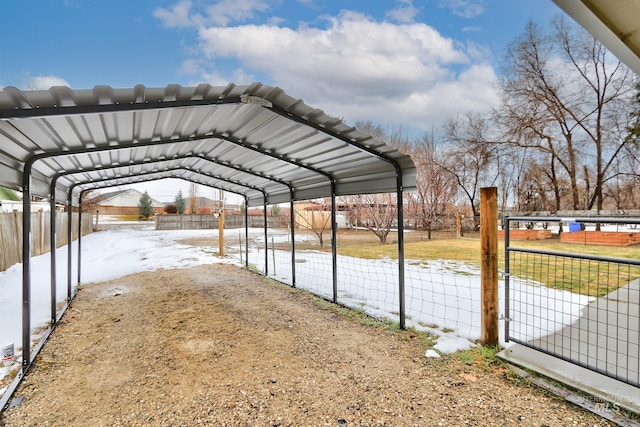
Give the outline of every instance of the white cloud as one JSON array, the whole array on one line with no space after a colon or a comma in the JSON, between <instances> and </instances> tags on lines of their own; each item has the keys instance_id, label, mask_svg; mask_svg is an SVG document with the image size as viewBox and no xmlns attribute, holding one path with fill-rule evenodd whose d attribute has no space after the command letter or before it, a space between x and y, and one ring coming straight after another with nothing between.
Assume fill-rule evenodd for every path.
<instances>
[{"instance_id":1,"label":"white cloud","mask_svg":"<svg viewBox=\"0 0 640 427\"><path fill-rule=\"evenodd\" d=\"M220 0L215 4L207 7L207 12L209 20L212 23L225 26L234 21L241 22L254 17L254 11L262 12L268 9L268 4L262 0Z\"/></svg>"},{"instance_id":2,"label":"white cloud","mask_svg":"<svg viewBox=\"0 0 640 427\"><path fill-rule=\"evenodd\" d=\"M214 25L225 26L233 22L242 22L254 17L255 12L262 12L268 9L268 4L263 0L220 0L213 4L205 7L204 14L196 11L191 0L182 0L177 3L168 9L161 8L154 9L153 16L162 21L165 26L170 27L188 27L192 26L201 27L207 25Z\"/></svg>"},{"instance_id":3,"label":"white cloud","mask_svg":"<svg viewBox=\"0 0 640 427\"><path fill-rule=\"evenodd\" d=\"M202 73L205 71L200 61L196 59L189 59L182 62L181 72L185 74L195 74Z\"/></svg>"},{"instance_id":4,"label":"white cloud","mask_svg":"<svg viewBox=\"0 0 640 427\"><path fill-rule=\"evenodd\" d=\"M484 0L440 0L439 6L443 8L447 8L451 10L454 15L460 16L464 18L472 18L481 14L485 12L484 4Z\"/></svg>"},{"instance_id":5,"label":"white cloud","mask_svg":"<svg viewBox=\"0 0 640 427\"><path fill-rule=\"evenodd\" d=\"M171 7L170 9L158 8L153 11L153 16L162 21L164 25L171 28L174 27L188 27L202 22L203 20L200 14L191 14L192 2L189 0L182 0Z\"/></svg>"},{"instance_id":6,"label":"white cloud","mask_svg":"<svg viewBox=\"0 0 640 427\"><path fill-rule=\"evenodd\" d=\"M314 27L307 25L291 28L274 25L202 26L198 29L199 44L196 57L183 62L183 71L199 76L201 80L216 85L224 85L230 82L245 84L258 80L270 85L279 86L293 96L303 98L308 104L325 110L328 114L345 118L349 124L361 119L428 130L447 117L461 112L486 110L496 99L493 88L497 76L487 62L491 55L484 47L460 42L444 37L433 28L423 23L403 23L380 22L360 13L344 11L334 17L325 17L324 26Z\"/></svg>"},{"instance_id":7,"label":"white cloud","mask_svg":"<svg viewBox=\"0 0 640 427\"><path fill-rule=\"evenodd\" d=\"M65 80L59 77L55 76L30 76L25 80L24 87L27 90L44 90L48 89L53 86L66 86L70 87L70 84Z\"/></svg>"},{"instance_id":8,"label":"white cloud","mask_svg":"<svg viewBox=\"0 0 640 427\"><path fill-rule=\"evenodd\" d=\"M400 5L395 9L388 11L386 15L393 20L397 22L404 23L410 23L414 22L415 16L419 13L419 9L412 5L412 0L399 0Z\"/></svg>"},{"instance_id":9,"label":"white cloud","mask_svg":"<svg viewBox=\"0 0 640 427\"><path fill-rule=\"evenodd\" d=\"M322 106L326 111L334 115L343 116L351 123L360 120L368 120L385 125L401 125L416 129L428 130L438 126L447 118L469 111L480 112L488 111L490 107L497 102L497 96L493 88L497 78L492 68L488 65L473 65L455 78L439 81L428 87L421 87L401 98L390 98L382 96L356 99L351 102L345 102L338 98L325 101Z\"/></svg>"}]
</instances>

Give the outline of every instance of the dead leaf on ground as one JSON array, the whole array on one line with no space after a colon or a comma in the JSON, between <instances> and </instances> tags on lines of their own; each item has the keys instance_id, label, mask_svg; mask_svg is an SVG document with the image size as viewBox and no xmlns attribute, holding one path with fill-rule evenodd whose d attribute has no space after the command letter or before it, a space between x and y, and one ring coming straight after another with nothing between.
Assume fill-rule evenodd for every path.
<instances>
[{"instance_id":1,"label":"dead leaf on ground","mask_svg":"<svg viewBox=\"0 0 640 427\"><path fill-rule=\"evenodd\" d=\"M460 373L460 377L468 381L473 382L477 381L477 377L473 374L467 373L462 372L464 373Z\"/></svg>"}]
</instances>

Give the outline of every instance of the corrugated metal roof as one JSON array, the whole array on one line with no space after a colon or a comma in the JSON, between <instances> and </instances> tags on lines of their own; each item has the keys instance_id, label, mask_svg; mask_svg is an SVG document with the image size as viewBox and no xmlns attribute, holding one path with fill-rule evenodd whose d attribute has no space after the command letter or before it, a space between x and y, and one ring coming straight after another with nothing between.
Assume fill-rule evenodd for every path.
<instances>
[{"instance_id":1,"label":"corrugated metal roof","mask_svg":"<svg viewBox=\"0 0 640 427\"><path fill-rule=\"evenodd\" d=\"M640 0L553 0L556 4L600 41L635 73L640 75Z\"/></svg>"},{"instance_id":2,"label":"corrugated metal roof","mask_svg":"<svg viewBox=\"0 0 640 427\"><path fill-rule=\"evenodd\" d=\"M410 158L335 118L288 95L278 88L254 83L246 86L229 85L216 87L206 84L190 87L171 85L164 88L147 88L141 85L125 89L98 86L84 91L55 86L45 91L22 91L10 86L0 92L0 185L24 191L23 177L32 169L31 190L32 194L49 195L54 181L56 200L77 202L80 191L168 177L182 178L246 196L249 206L315 198L330 196L333 180L336 195L395 192L399 181L406 190L415 189L415 168Z\"/></svg>"}]
</instances>

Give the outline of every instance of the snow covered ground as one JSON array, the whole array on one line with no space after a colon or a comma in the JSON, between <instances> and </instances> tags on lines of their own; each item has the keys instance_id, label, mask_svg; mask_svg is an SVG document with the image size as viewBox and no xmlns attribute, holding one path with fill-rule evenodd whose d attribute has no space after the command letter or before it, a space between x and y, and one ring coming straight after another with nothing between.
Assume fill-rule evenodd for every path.
<instances>
[{"instance_id":1,"label":"snow covered ground","mask_svg":"<svg viewBox=\"0 0 640 427\"><path fill-rule=\"evenodd\" d=\"M82 285L114 279L138 272L162 269L187 268L200 264L223 263L241 264L238 252L223 259L217 257L217 230L196 230L156 231L152 223L129 228L110 229L90 234L82 238ZM474 346L470 340L480 338L480 272L474 267L459 262L407 260L405 264L406 315L407 325L439 335L435 349L444 354ZM338 301L379 317L397 319L398 307L398 262L390 259L370 260L338 256ZM551 289L529 282L516 282L515 291L525 304L531 304L545 310L547 301L552 301L554 306L550 313L567 313L560 317L525 319L523 323L533 330L550 332L557 331L578 318L582 309L590 301L586 297ZM13 342L17 348L21 346L21 307L22 265L15 265L0 274L0 346ZM296 286L330 298L332 294L331 254L318 251L296 251ZM50 254L32 258L32 327L34 331L46 326L50 316ZM291 252L268 249L269 275L285 283L291 283ZM57 301L63 302L67 294L67 247L57 249ZM250 248L249 262L259 270L264 271L265 254L263 249ZM211 247L195 247L176 243L184 238L211 236ZM268 242L287 242L287 233L269 230ZM72 281L75 285L77 274L77 242L73 242ZM264 240L264 229L250 229L250 240ZM503 307L504 285L500 282L501 307ZM8 372L9 367L0 367L0 379ZM430 351L428 355L437 357L438 352ZM526 331L526 337L534 336L532 331ZM560 311L558 304L563 304L566 308Z\"/></svg>"}]
</instances>

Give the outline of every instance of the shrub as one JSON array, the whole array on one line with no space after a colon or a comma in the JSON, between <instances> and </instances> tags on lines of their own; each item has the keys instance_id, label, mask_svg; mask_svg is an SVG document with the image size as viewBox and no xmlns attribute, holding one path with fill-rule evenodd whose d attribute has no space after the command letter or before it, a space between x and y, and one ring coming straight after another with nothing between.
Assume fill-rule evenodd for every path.
<instances>
[{"instance_id":1,"label":"shrub","mask_svg":"<svg viewBox=\"0 0 640 427\"><path fill-rule=\"evenodd\" d=\"M208 206L203 206L205 207L201 207L198 211L198 214L210 214L213 212L212 208Z\"/></svg>"},{"instance_id":2,"label":"shrub","mask_svg":"<svg viewBox=\"0 0 640 427\"><path fill-rule=\"evenodd\" d=\"M164 212L168 214L177 214L178 212L177 206L174 204L167 204L164 208Z\"/></svg>"}]
</instances>

